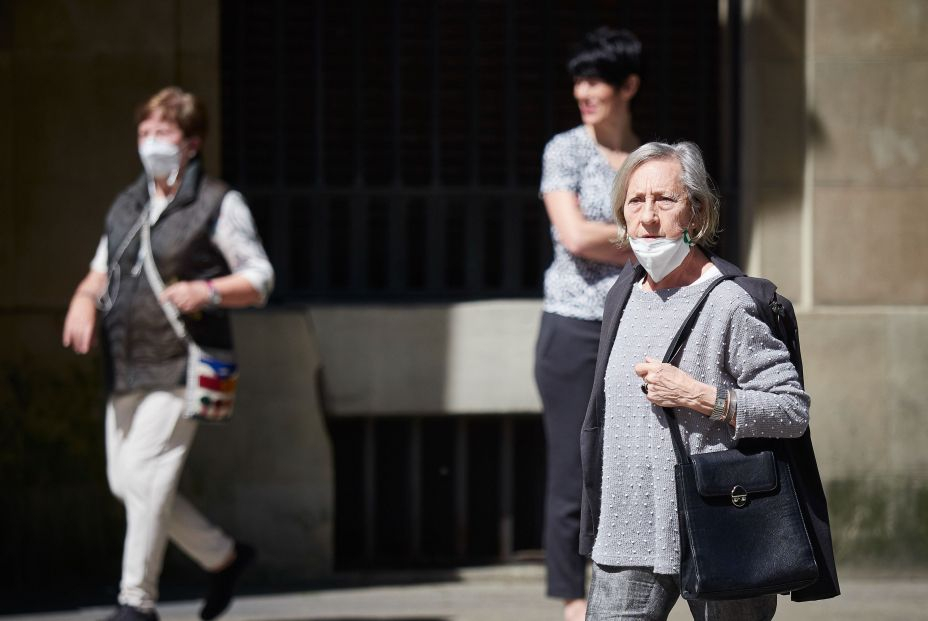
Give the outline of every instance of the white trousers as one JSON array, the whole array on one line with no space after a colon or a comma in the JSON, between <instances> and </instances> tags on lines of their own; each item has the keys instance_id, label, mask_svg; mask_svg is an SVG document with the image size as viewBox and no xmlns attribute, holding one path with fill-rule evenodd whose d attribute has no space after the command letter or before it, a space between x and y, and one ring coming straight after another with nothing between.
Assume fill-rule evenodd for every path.
<instances>
[{"instance_id":1,"label":"white trousers","mask_svg":"<svg viewBox=\"0 0 928 621\"><path fill-rule=\"evenodd\" d=\"M183 417L184 388L164 390L138 391L110 397L107 405L106 424L107 476L112 493L125 505L127 523L120 588L119 603L147 610L154 608L158 597L158 584L168 537L207 572L221 567L233 553L234 541L200 514L177 490L181 472L197 429L197 422Z\"/></svg>"}]
</instances>

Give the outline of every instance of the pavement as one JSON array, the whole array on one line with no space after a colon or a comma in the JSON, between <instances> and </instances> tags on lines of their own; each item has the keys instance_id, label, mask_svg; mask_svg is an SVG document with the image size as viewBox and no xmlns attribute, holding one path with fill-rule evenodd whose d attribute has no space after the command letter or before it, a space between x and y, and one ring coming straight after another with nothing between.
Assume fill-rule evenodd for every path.
<instances>
[{"instance_id":1,"label":"pavement","mask_svg":"<svg viewBox=\"0 0 928 621\"><path fill-rule=\"evenodd\" d=\"M537 563L454 570L434 579L425 574L403 584L314 589L305 591L241 596L221 619L230 621L560 621L561 603L544 597L544 569ZM928 575L906 574L868 574L864 572L841 572L842 596L826 601L796 604L781 596L778 603L777 621L899 621L928 620ZM109 606L0 617L1 621L96 621L112 611ZM196 621L200 601L165 601L158 607L162 621ZM685 621L691 619L686 603L680 600L670 615L670 621Z\"/></svg>"}]
</instances>

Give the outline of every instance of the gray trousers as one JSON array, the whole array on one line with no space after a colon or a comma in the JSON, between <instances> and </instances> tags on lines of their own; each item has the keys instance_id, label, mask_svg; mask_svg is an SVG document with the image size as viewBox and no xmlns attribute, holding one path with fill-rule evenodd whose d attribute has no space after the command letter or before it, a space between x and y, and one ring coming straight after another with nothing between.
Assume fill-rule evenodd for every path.
<instances>
[{"instance_id":1,"label":"gray trousers","mask_svg":"<svg viewBox=\"0 0 928 621\"><path fill-rule=\"evenodd\" d=\"M594 562L586 617L586 621L628 620L666 621L680 594L675 576L655 574L649 568L600 566ZM715 601L693 600L687 602L695 621L770 621L776 612L776 594L742 600Z\"/></svg>"}]
</instances>

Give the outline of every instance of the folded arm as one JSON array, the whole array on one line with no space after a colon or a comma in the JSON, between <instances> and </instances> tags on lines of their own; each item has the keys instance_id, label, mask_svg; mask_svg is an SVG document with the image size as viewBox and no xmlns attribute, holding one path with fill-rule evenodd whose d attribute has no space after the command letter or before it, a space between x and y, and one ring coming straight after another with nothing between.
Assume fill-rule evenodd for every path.
<instances>
[{"instance_id":1,"label":"folded arm","mask_svg":"<svg viewBox=\"0 0 928 621\"><path fill-rule=\"evenodd\" d=\"M618 247L619 229L617 224L587 220L580 209L576 194L570 191L561 190L544 193L544 203L550 220L560 241L571 254L586 259L608 264L623 265L633 256L629 247Z\"/></svg>"}]
</instances>

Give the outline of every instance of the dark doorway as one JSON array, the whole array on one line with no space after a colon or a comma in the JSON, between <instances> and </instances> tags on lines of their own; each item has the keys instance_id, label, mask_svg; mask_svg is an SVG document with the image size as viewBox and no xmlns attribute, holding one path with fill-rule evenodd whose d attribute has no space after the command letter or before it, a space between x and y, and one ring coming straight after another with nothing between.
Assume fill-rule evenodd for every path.
<instances>
[{"instance_id":1,"label":"dark doorway","mask_svg":"<svg viewBox=\"0 0 928 621\"><path fill-rule=\"evenodd\" d=\"M336 485L336 569L458 566L463 564L536 557L540 549L544 484L544 440L540 417L532 415L446 416L416 417L333 417L328 421L335 457Z\"/></svg>"}]
</instances>

